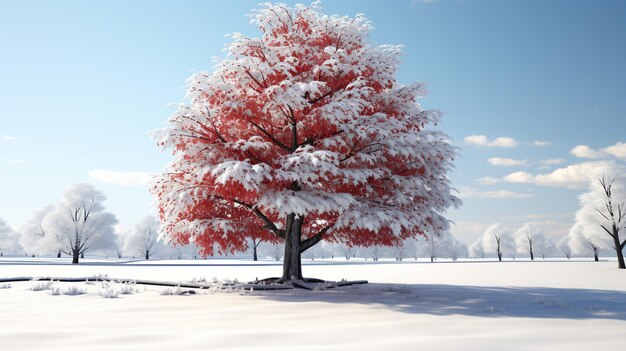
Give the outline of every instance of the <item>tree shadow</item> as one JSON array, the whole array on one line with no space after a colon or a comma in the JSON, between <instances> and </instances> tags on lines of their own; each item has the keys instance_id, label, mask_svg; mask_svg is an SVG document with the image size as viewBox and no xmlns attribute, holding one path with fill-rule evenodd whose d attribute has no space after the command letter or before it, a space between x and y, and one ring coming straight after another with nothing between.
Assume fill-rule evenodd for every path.
<instances>
[{"instance_id":1,"label":"tree shadow","mask_svg":"<svg viewBox=\"0 0 626 351\"><path fill-rule=\"evenodd\" d=\"M362 304L377 308L384 308L405 313L439 315L437 316L461 315L491 318L513 317L521 318L570 319L606 319L626 321L626 291L560 288L530 287L491 287L448 285L410 284L367 284L317 291L290 291L258 292L264 298L288 303L313 302L323 302L337 304Z\"/></svg>"}]
</instances>

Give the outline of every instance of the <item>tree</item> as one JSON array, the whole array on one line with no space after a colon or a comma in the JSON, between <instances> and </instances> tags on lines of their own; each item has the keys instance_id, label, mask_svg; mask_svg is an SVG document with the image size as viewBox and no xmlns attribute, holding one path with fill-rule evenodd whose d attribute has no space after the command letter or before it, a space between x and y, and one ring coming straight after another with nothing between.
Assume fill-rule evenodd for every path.
<instances>
[{"instance_id":1,"label":"tree","mask_svg":"<svg viewBox=\"0 0 626 351\"><path fill-rule=\"evenodd\" d=\"M457 261L461 257L468 257L468 249L467 245L463 242L454 237L452 234L448 234L446 238L446 250L449 256L453 261Z\"/></svg>"},{"instance_id":2,"label":"tree","mask_svg":"<svg viewBox=\"0 0 626 351\"><path fill-rule=\"evenodd\" d=\"M383 253L383 247L379 245L374 245L366 248L362 251L365 253L366 257L370 257L374 261L378 261L381 256Z\"/></svg>"},{"instance_id":3,"label":"tree","mask_svg":"<svg viewBox=\"0 0 626 351\"><path fill-rule=\"evenodd\" d=\"M515 240L517 251L517 253L524 254L528 253L532 261L534 260L536 252L540 252L543 257L545 254L545 235L541 232L537 230L535 224L531 223L526 223L515 232Z\"/></svg>"},{"instance_id":4,"label":"tree","mask_svg":"<svg viewBox=\"0 0 626 351\"><path fill-rule=\"evenodd\" d=\"M0 218L0 256L2 256L6 253L16 253L18 246L18 237L15 232L4 219Z\"/></svg>"},{"instance_id":5,"label":"tree","mask_svg":"<svg viewBox=\"0 0 626 351\"><path fill-rule=\"evenodd\" d=\"M144 218L141 222L137 224L132 232L125 237L122 250L127 255L145 257L146 260L149 260L151 256L157 252L162 251L163 247L163 243L159 239L159 222L155 217L149 216Z\"/></svg>"},{"instance_id":6,"label":"tree","mask_svg":"<svg viewBox=\"0 0 626 351\"><path fill-rule=\"evenodd\" d=\"M422 109L416 101L425 94L424 84L399 85L396 78L401 51L401 46L372 46L369 37L372 27L365 17L324 16L318 12L318 5L289 7L282 5L265 4L253 14L252 20L261 30L262 38L252 38L236 33L228 49L228 57L219 61L214 71L196 73L189 80L188 103L180 105L165 127L155 133L159 146L171 149L175 159L152 187L165 235L178 244L197 243L204 255L212 255L214 243L220 252L245 251L249 235L284 242L282 282L302 278L301 254L323 240L344 243L351 246L391 245L427 232L448 230L449 222L443 215L449 206L459 206L461 200L450 194L450 182L446 175L457 153L447 134L427 129L440 120L441 112Z\"/></svg>"},{"instance_id":7,"label":"tree","mask_svg":"<svg viewBox=\"0 0 626 351\"><path fill-rule=\"evenodd\" d=\"M568 260L571 259L572 254L572 250L569 244L569 238L566 234L557 242L556 246L558 251L565 256Z\"/></svg>"},{"instance_id":8,"label":"tree","mask_svg":"<svg viewBox=\"0 0 626 351\"><path fill-rule=\"evenodd\" d=\"M514 248L513 241L510 234L510 230L500 223L495 223L487 229L481 238L483 249L486 255L493 255L497 256L499 261L502 261L503 254L510 254L514 252Z\"/></svg>"},{"instance_id":9,"label":"tree","mask_svg":"<svg viewBox=\"0 0 626 351\"><path fill-rule=\"evenodd\" d=\"M446 244L445 243L445 234L426 233L425 238L418 241L419 247L419 251L427 257L429 257L431 262L432 262L444 252Z\"/></svg>"},{"instance_id":10,"label":"tree","mask_svg":"<svg viewBox=\"0 0 626 351\"><path fill-rule=\"evenodd\" d=\"M106 212L102 203L106 199L105 195L89 184L76 184L65 191L60 202L53 206L45 209L51 209L46 214L44 210L36 216L43 215L40 222L39 230L34 233L41 238L36 241L34 249L41 253L48 252L56 252L60 251L71 256L73 264L78 264L81 256L87 251L110 250L115 248L115 236L113 226L118 222L113 214ZM34 227L36 221L30 224Z\"/></svg>"},{"instance_id":11,"label":"tree","mask_svg":"<svg viewBox=\"0 0 626 351\"><path fill-rule=\"evenodd\" d=\"M584 234L584 227L580 223L576 223L570 230L568 236L569 240L568 241L570 247L573 253L577 255L588 256L590 255L594 257L594 261L599 262L599 252L601 244L603 238L599 234L596 227L596 233Z\"/></svg>"},{"instance_id":12,"label":"tree","mask_svg":"<svg viewBox=\"0 0 626 351\"><path fill-rule=\"evenodd\" d=\"M284 252L284 248L283 245L270 243L264 243L259 247L259 251L262 255L270 257L278 261L281 259Z\"/></svg>"},{"instance_id":13,"label":"tree","mask_svg":"<svg viewBox=\"0 0 626 351\"><path fill-rule=\"evenodd\" d=\"M339 244L333 245L334 249L335 252L337 256L341 255L345 257L345 260L350 260L353 256L355 253L356 249L354 246L346 244L341 243Z\"/></svg>"},{"instance_id":14,"label":"tree","mask_svg":"<svg viewBox=\"0 0 626 351\"><path fill-rule=\"evenodd\" d=\"M622 175L626 171L623 167L612 164L602 171L601 176L591 182L588 191L579 197L581 208L577 211L575 225L580 232L600 248L610 248L614 250L616 255L619 269L626 269L623 252L626 245L626 238L620 238L620 234L626 227L626 209L624 201L626 200L626 181L622 178L615 175Z\"/></svg>"},{"instance_id":15,"label":"tree","mask_svg":"<svg viewBox=\"0 0 626 351\"><path fill-rule=\"evenodd\" d=\"M470 245L469 249L469 253L471 258L485 258L485 252L483 246L483 239L482 237Z\"/></svg>"},{"instance_id":16,"label":"tree","mask_svg":"<svg viewBox=\"0 0 626 351\"><path fill-rule=\"evenodd\" d=\"M252 242L249 245L253 252L253 261L258 261L258 248L259 246L262 242L262 240L261 240L254 237L248 239Z\"/></svg>"},{"instance_id":17,"label":"tree","mask_svg":"<svg viewBox=\"0 0 626 351\"><path fill-rule=\"evenodd\" d=\"M20 236L19 240L19 244L28 255L51 254L53 253L60 257L62 251L43 247L41 241L45 235L45 231L42 226L43 218L53 211L54 207L53 205L47 205L38 210L38 211L20 227L18 231Z\"/></svg>"}]
</instances>

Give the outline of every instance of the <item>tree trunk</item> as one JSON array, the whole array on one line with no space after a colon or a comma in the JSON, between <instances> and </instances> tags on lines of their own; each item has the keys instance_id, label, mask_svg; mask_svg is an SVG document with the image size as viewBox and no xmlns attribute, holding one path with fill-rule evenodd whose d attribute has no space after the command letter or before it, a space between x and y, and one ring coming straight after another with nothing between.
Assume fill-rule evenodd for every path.
<instances>
[{"instance_id":1,"label":"tree trunk","mask_svg":"<svg viewBox=\"0 0 626 351\"><path fill-rule=\"evenodd\" d=\"M594 249L594 261L597 262L599 261L598 254L598 250L596 249Z\"/></svg>"},{"instance_id":2,"label":"tree trunk","mask_svg":"<svg viewBox=\"0 0 626 351\"><path fill-rule=\"evenodd\" d=\"M253 245L253 261L258 261L257 248L257 246L255 245Z\"/></svg>"},{"instance_id":3,"label":"tree trunk","mask_svg":"<svg viewBox=\"0 0 626 351\"><path fill-rule=\"evenodd\" d=\"M285 243L285 249L283 261L283 274L279 282L285 283L293 278L303 280L301 265L300 245L302 222L296 215L292 213L286 218Z\"/></svg>"},{"instance_id":4,"label":"tree trunk","mask_svg":"<svg viewBox=\"0 0 626 351\"><path fill-rule=\"evenodd\" d=\"M618 266L619 269L626 269L625 261L624 256L622 250L617 250L617 254Z\"/></svg>"},{"instance_id":5,"label":"tree trunk","mask_svg":"<svg viewBox=\"0 0 626 351\"><path fill-rule=\"evenodd\" d=\"M533 262L534 260L534 254L531 248L530 253L530 257Z\"/></svg>"},{"instance_id":6,"label":"tree trunk","mask_svg":"<svg viewBox=\"0 0 626 351\"><path fill-rule=\"evenodd\" d=\"M79 262L79 257L80 255L78 251L73 251L72 254L72 264L78 264Z\"/></svg>"},{"instance_id":7,"label":"tree trunk","mask_svg":"<svg viewBox=\"0 0 626 351\"><path fill-rule=\"evenodd\" d=\"M61 251L58 251L57 254L57 258L61 258Z\"/></svg>"},{"instance_id":8,"label":"tree trunk","mask_svg":"<svg viewBox=\"0 0 626 351\"><path fill-rule=\"evenodd\" d=\"M149 250L146 250L145 253L145 259L148 260L149 260L150 254Z\"/></svg>"},{"instance_id":9,"label":"tree trunk","mask_svg":"<svg viewBox=\"0 0 626 351\"><path fill-rule=\"evenodd\" d=\"M501 263L502 260L502 254L500 253L498 253L498 258Z\"/></svg>"},{"instance_id":10,"label":"tree trunk","mask_svg":"<svg viewBox=\"0 0 626 351\"><path fill-rule=\"evenodd\" d=\"M615 223L613 226L613 230L614 234L613 236L615 248L617 256L618 268L621 269L626 269L626 267L623 252L621 248L620 242L617 229L616 228Z\"/></svg>"},{"instance_id":11,"label":"tree trunk","mask_svg":"<svg viewBox=\"0 0 626 351\"><path fill-rule=\"evenodd\" d=\"M85 258L84 253L83 251L80 256L80 258L84 259Z\"/></svg>"}]
</instances>

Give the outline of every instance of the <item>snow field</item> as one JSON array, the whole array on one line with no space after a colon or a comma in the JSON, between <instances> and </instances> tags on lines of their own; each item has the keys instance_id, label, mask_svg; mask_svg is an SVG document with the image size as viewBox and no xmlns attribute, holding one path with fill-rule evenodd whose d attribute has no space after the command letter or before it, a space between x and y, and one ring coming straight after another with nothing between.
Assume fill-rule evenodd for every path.
<instances>
[{"instance_id":1,"label":"snow field","mask_svg":"<svg viewBox=\"0 0 626 351\"><path fill-rule=\"evenodd\" d=\"M342 349L377 350L400 349L442 350L501 350L504 344L507 350L583 350L623 346L622 332L626 326L626 276L614 267L615 261L591 262L574 261L417 263L409 262L318 261L304 263L304 276L328 279L368 279L370 284L318 291L292 290L288 291L220 292L196 289L196 295L178 295L174 288L95 282L81 283L52 283L49 288L33 292L32 287L48 282L16 282L0 284L10 286L0 290L0 340L7 350L157 350L270 349L335 350ZM57 264L56 259L42 260L3 258L0 262L0 277L42 275L69 277L105 274L111 277L178 281L187 280L237 279L243 281L279 275L282 266L272 261L251 262L236 259L117 262L86 260L84 265ZM122 289L133 290L123 295ZM54 289L62 293L53 296ZM72 291L83 294L63 294Z\"/></svg>"}]
</instances>

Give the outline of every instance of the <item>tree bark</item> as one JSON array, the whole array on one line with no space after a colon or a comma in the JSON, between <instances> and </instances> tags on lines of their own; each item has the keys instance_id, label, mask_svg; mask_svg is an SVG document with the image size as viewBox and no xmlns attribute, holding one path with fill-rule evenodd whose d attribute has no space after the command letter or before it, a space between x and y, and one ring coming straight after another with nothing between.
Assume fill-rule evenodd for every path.
<instances>
[{"instance_id":1,"label":"tree bark","mask_svg":"<svg viewBox=\"0 0 626 351\"><path fill-rule=\"evenodd\" d=\"M301 238L302 220L293 213L287 216L285 230L285 251L283 261L283 274L279 282L285 283L293 278L303 280L301 265L300 242Z\"/></svg>"},{"instance_id":2,"label":"tree bark","mask_svg":"<svg viewBox=\"0 0 626 351\"><path fill-rule=\"evenodd\" d=\"M616 250L618 266L619 269L626 269L626 267L623 252L621 246L617 229L615 224L613 224L613 229L614 235L613 235L615 250Z\"/></svg>"},{"instance_id":3,"label":"tree bark","mask_svg":"<svg viewBox=\"0 0 626 351\"><path fill-rule=\"evenodd\" d=\"M149 250L146 250L145 253L145 259L148 260L149 260L150 255L149 252L150 254Z\"/></svg>"},{"instance_id":4,"label":"tree bark","mask_svg":"<svg viewBox=\"0 0 626 351\"><path fill-rule=\"evenodd\" d=\"M502 260L502 254L500 253L498 253L498 258L501 263Z\"/></svg>"},{"instance_id":5,"label":"tree bark","mask_svg":"<svg viewBox=\"0 0 626 351\"><path fill-rule=\"evenodd\" d=\"M257 248L257 246L255 245L253 245L253 261L258 261Z\"/></svg>"},{"instance_id":6,"label":"tree bark","mask_svg":"<svg viewBox=\"0 0 626 351\"><path fill-rule=\"evenodd\" d=\"M78 251L73 251L72 254L72 264L79 264L79 257L80 255Z\"/></svg>"}]
</instances>

